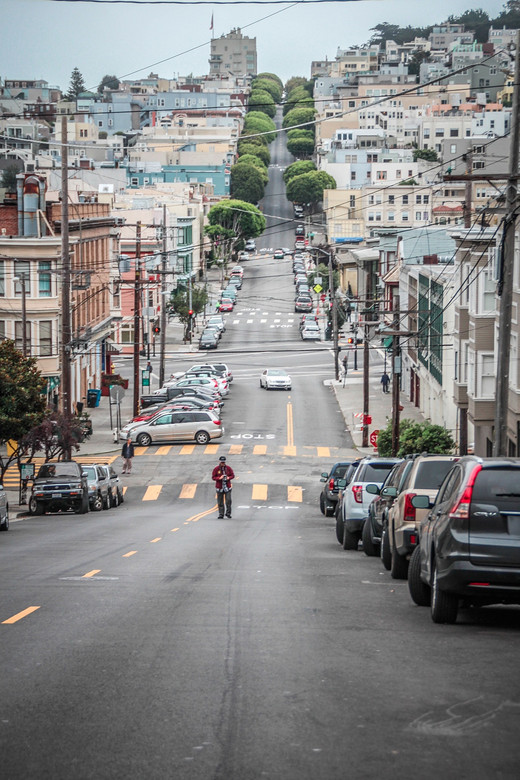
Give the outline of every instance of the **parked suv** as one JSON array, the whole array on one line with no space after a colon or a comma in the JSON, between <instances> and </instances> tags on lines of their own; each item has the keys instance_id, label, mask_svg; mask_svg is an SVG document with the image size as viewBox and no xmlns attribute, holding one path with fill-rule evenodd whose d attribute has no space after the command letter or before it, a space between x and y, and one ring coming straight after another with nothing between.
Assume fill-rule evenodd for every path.
<instances>
[{"instance_id":1,"label":"parked suv","mask_svg":"<svg viewBox=\"0 0 520 780\"><path fill-rule=\"evenodd\" d=\"M393 458L386 458L368 457L361 460L350 482L343 493L341 509L342 541L343 549L357 549L364 522L368 514L368 508L373 498L372 494L365 492L366 485L375 483L381 486L392 468L399 459Z\"/></svg>"},{"instance_id":2,"label":"parked suv","mask_svg":"<svg viewBox=\"0 0 520 780\"><path fill-rule=\"evenodd\" d=\"M325 483L320 495L320 510L325 516L329 517L334 515L338 498L339 487L338 482L339 479L344 479L346 472L354 461L350 460L335 463L332 467L329 472L322 472L320 481Z\"/></svg>"},{"instance_id":3,"label":"parked suv","mask_svg":"<svg viewBox=\"0 0 520 780\"><path fill-rule=\"evenodd\" d=\"M433 502L444 478L457 458L453 456L441 455L423 455L416 458L407 475L406 480L387 514L387 521L384 528L385 538L385 547L382 552L388 564L388 552L391 576L395 579L407 579L409 557L417 543L417 525L428 510L417 510L412 503L412 498L416 495L426 495Z\"/></svg>"},{"instance_id":4,"label":"parked suv","mask_svg":"<svg viewBox=\"0 0 520 780\"><path fill-rule=\"evenodd\" d=\"M407 456L404 460L396 464L390 472L381 487L375 484L371 484L366 487L367 492L375 496L369 506L368 515L363 528L362 534L363 550L367 556L376 556L380 554L382 530L386 524L388 512L400 491L413 464L414 456Z\"/></svg>"},{"instance_id":5,"label":"parked suv","mask_svg":"<svg viewBox=\"0 0 520 780\"><path fill-rule=\"evenodd\" d=\"M466 456L453 465L440 488L433 506L427 495L413 498L416 508L431 508L419 525L419 544L413 552L409 572L409 588L413 600L420 606L431 604L432 620L437 623L453 623L456 619L461 598L477 607L492 604L520 604L520 460Z\"/></svg>"},{"instance_id":6,"label":"parked suv","mask_svg":"<svg viewBox=\"0 0 520 780\"><path fill-rule=\"evenodd\" d=\"M125 501L124 500L123 487L121 479L112 466L107 464L100 464L101 469L105 472L110 485L111 497L111 506L116 507Z\"/></svg>"},{"instance_id":7,"label":"parked suv","mask_svg":"<svg viewBox=\"0 0 520 780\"><path fill-rule=\"evenodd\" d=\"M61 461L42 464L33 483L31 496L29 500L29 511L35 515L41 515L47 511L54 512L64 510L73 509L76 513L81 514L88 512L89 505L88 498L88 487L86 478L83 474L81 466L75 461Z\"/></svg>"},{"instance_id":8,"label":"parked suv","mask_svg":"<svg viewBox=\"0 0 520 780\"><path fill-rule=\"evenodd\" d=\"M112 492L111 485L108 473L98 464L83 465L83 473L88 481L89 503L90 510L99 511L103 509L109 509L112 505Z\"/></svg>"}]
</instances>

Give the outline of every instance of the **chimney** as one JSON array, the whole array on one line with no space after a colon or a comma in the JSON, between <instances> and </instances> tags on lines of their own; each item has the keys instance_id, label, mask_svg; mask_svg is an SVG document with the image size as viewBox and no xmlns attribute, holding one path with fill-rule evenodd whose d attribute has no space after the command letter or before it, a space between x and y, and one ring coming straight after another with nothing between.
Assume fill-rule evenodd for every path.
<instances>
[{"instance_id":1,"label":"chimney","mask_svg":"<svg viewBox=\"0 0 520 780\"><path fill-rule=\"evenodd\" d=\"M434 255L427 255L423 256L423 264L426 265L437 265L439 261L438 259L438 255L436 254L432 254Z\"/></svg>"}]
</instances>

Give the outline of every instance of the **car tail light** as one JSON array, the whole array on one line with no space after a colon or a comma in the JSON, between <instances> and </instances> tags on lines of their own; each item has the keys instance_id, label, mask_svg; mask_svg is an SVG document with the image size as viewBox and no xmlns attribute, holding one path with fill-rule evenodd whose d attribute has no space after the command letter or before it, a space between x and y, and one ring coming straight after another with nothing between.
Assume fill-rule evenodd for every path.
<instances>
[{"instance_id":1,"label":"car tail light","mask_svg":"<svg viewBox=\"0 0 520 780\"><path fill-rule=\"evenodd\" d=\"M354 484L352 487L352 491L354 496L355 501L358 503L362 503L362 500L363 486Z\"/></svg>"},{"instance_id":2,"label":"car tail light","mask_svg":"<svg viewBox=\"0 0 520 780\"><path fill-rule=\"evenodd\" d=\"M403 513L403 522L415 523L416 519L416 512L415 508L412 503L412 498L417 494L413 493L410 493L405 496L404 510Z\"/></svg>"},{"instance_id":3,"label":"car tail light","mask_svg":"<svg viewBox=\"0 0 520 780\"><path fill-rule=\"evenodd\" d=\"M329 481L329 485L328 487L330 491L334 490L335 486L335 481L332 477Z\"/></svg>"},{"instance_id":4,"label":"car tail light","mask_svg":"<svg viewBox=\"0 0 520 780\"><path fill-rule=\"evenodd\" d=\"M220 419L218 420L213 420L212 422L216 425L221 425L221 421Z\"/></svg>"},{"instance_id":5,"label":"car tail light","mask_svg":"<svg viewBox=\"0 0 520 780\"><path fill-rule=\"evenodd\" d=\"M461 519L468 519L469 515L469 511L473 489L477 474L482 470L482 466L479 463L473 470L470 475L466 486L460 498L452 507L449 513L450 517Z\"/></svg>"},{"instance_id":6,"label":"car tail light","mask_svg":"<svg viewBox=\"0 0 520 780\"><path fill-rule=\"evenodd\" d=\"M409 538L410 540L410 544L417 545L418 541L418 538L416 534L411 534Z\"/></svg>"}]
</instances>

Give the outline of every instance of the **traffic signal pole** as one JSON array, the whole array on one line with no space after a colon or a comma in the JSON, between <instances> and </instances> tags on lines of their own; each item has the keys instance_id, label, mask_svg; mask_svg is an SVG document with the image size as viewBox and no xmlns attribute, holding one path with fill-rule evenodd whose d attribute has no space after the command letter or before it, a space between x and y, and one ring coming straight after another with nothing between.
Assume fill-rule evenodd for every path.
<instances>
[{"instance_id":1,"label":"traffic signal pole","mask_svg":"<svg viewBox=\"0 0 520 780\"><path fill-rule=\"evenodd\" d=\"M141 246L141 222L138 221L136 227L135 269L134 292L134 323L133 378L134 382L133 391L133 417L137 416L139 412L139 395L140 387L139 364L140 330L140 319L141 313L140 306L141 300L140 281L141 267L140 269Z\"/></svg>"},{"instance_id":2,"label":"traffic signal pole","mask_svg":"<svg viewBox=\"0 0 520 780\"><path fill-rule=\"evenodd\" d=\"M166 324L167 320L166 315L166 266L167 268L166 257L167 240L166 231L166 204L163 204L163 235L162 250L161 273L160 296L161 294L160 325L160 352L159 375L159 387L163 388L165 377L165 364L166 342Z\"/></svg>"}]
</instances>

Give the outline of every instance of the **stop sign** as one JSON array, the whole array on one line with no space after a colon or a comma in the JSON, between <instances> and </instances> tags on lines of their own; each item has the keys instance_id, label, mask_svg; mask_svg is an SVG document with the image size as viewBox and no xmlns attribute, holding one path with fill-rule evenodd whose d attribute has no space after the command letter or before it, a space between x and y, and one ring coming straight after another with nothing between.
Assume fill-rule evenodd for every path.
<instances>
[{"instance_id":1,"label":"stop sign","mask_svg":"<svg viewBox=\"0 0 520 780\"><path fill-rule=\"evenodd\" d=\"M380 431L378 430L373 430L370 435L369 439L370 443L373 447L377 447L377 439Z\"/></svg>"}]
</instances>

